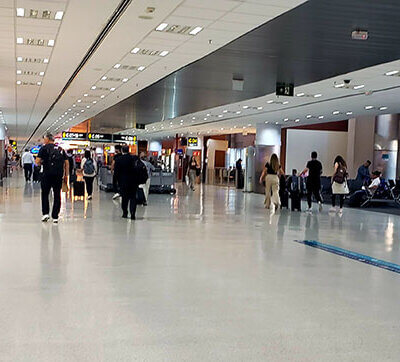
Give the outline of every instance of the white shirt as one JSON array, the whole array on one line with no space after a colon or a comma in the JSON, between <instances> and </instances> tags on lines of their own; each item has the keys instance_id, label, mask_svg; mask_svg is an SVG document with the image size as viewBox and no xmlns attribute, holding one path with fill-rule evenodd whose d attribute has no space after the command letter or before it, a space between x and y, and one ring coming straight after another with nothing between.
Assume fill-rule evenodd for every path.
<instances>
[{"instance_id":1,"label":"white shirt","mask_svg":"<svg viewBox=\"0 0 400 362\"><path fill-rule=\"evenodd\" d=\"M381 182L379 177L378 177L374 179L373 179L371 184L367 187L370 189L375 187L379 187Z\"/></svg>"},{"instance_id":2,"label":"white shirt","mask_svg":"<svg viewBox=\"0 0 400 362\"><path fill-rule=\"evenodd\" d=\"M29 152L24 152L22 156L22 164L33 164L35 161L33 155Z\"/></svg>"}]
</instances>

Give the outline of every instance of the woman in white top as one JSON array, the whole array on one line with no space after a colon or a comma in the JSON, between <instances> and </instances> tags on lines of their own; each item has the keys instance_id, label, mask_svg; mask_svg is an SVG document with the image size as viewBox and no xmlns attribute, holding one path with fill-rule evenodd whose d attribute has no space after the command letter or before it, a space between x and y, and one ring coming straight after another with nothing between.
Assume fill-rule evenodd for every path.
<instances>
[{"instance_id":1,"label":"woman in white top","mask_svg":"<svg viewBox=\"0 0 400 362\"><path fill-rule=\"evenodd\" d=\"M339 195L339 209L338 211L339 215L342 215L343 209L344 200L344 196L348 194L349 192L347 181L347 165L345 161L342 156L338 155L335 159L334 164L335 171L332 177L332 205L331 212L336 212L336 196Z\"/></svg>"},{"instance_id":2,"label":"woman in white top","mask_svg":"<svg viewBox=\"0 0 400 362\"><path fill-rule=\"evenodd\" d=\"M92 200L93 186L94 179L97 173L97 165L96 163L91 156L90 150L86 150L84 156L83 160L81 162L81 167L83 170L83 174L86 185L86 189L88 196L88 200Z\"/></svg>"}]
</instances>

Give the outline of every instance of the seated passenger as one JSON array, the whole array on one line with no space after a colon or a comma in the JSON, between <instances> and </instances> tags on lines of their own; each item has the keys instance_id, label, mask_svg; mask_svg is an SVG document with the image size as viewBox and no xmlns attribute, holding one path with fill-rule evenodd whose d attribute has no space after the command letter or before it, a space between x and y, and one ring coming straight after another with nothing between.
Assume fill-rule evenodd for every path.
<instances>
[{"instance_id":1,"label":"seated passenger","mask_svg":"<svg viewBox=\"0 0 400 362\"><path fill-rule=\"evenodd\" d=\"M380 186L381 182L380 178L381 172L379 171L374 171L372 174L371 180L372 180L371 184L368 187L368 189L373 195L379 186ZM364 190L367 188L363 187Z\"/></svg>"}]
</instances>

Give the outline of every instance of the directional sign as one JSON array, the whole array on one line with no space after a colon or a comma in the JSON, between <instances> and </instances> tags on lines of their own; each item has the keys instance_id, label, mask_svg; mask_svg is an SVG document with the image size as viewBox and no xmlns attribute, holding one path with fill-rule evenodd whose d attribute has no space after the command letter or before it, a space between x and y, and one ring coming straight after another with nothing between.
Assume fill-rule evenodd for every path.
<instances>
[{"instance_id":1,"label":"directional sign","mask_svg":"<svg viewBox=\"0 0 400 362\"><path fill-rule=\"evenodd\" d=\"M89 141L94 142L112 142L112 136L111 134L93 133L89 133L88 136Z\"/></svg>"},{"instance_id":2,"label":"directional sign","mask_svg":"<svg viewBox=\"0 0 400 362\"><path fill-rule=\"evenodd\" d=\"M87 133L79 132L68 132L64 131L63 133L62 131L62 140L73 140L86 141L87 137Z\"/></svg>"},{"instance_id":3,"label":"directional sign","mask_svg":"<svg viewBox=\"0 0 400 362\"><path fill-rule=\"evenodd\" d=\"M113 142L116 143L131 143L135 145L137 142L137 136L135 135L123 135L119 134L121 135L113 135Z\"/></svg>"},{"instance_id":4,"label":"directional sign","mask_svg":"<svg viewBox=\"0 0 400 362\"><path fill-rule=\"evenodd\" d=\"M188 140L188 146L191 147L197 147L198 145L198 138L196 137L189 137Z\"/></svg>"}]
</instances>

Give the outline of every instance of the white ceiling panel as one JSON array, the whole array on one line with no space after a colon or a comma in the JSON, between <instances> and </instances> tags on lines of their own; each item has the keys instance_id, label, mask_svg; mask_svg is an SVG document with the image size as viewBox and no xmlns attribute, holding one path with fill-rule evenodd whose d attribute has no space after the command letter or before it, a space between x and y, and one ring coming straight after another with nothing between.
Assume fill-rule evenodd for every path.
<instances>
[{"instance_id":1,"label":"white ceiling panel","mask_svg":"<svg viewBox=\"0 0 400 362\"><path fill-rule=\"evenodd\" d=\"M188 6L196 8L209 9L219 10L222 11L229 12L240 4L236 1L228 0L217 0L219 1L211 0L187 0L184 2L184 6Z\"/></svg>"},{"instance_id":2,"label":"white ceiling panel","mask_svg":"<svg viewBox=\"0 0 400 362\"><path fill-rule=\"evenodd\" d=\"M174 13L175 16L197 19L216 20L223 16L227 12L223 11L220 11L201 8L192 7L186 6L180 6ZM191 19L190 22L194 22Z\"/></svg>"},{"instance_id":3,"label":"white ceiling panel","mask_svg":"<svg viewBox=\"0 0 400 362\"><path fill-rule=\"evenodd\" d=\"M234 13L238 13L256 15L268 16L275 17L288 10L288 7L284 6L284 2L282 2L282 6L271 6L265 5L251 4L245 3L241 5L234 10Z\"/></svg>"},{"instance_id":4,"label":"white ceiling panel","mask_svg":"<svg viewBox=\"0 0 400 362\"><path fill-rule=\"evenodd\" d=\"M248 24L256 26L260 24L262 24L266 22L272 18L272 16L253 15L245 14L240 14L232 12L233 13L229 13L221 18L220 20L226 22L240 23L244 24Z\"/></svg>"}]
</instances>

